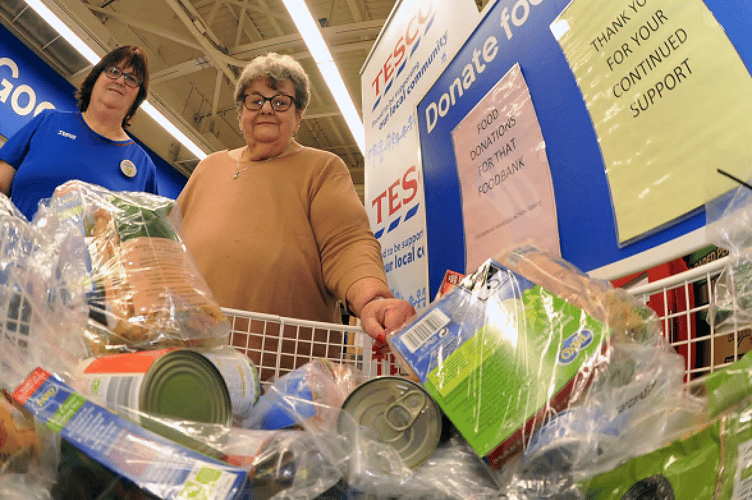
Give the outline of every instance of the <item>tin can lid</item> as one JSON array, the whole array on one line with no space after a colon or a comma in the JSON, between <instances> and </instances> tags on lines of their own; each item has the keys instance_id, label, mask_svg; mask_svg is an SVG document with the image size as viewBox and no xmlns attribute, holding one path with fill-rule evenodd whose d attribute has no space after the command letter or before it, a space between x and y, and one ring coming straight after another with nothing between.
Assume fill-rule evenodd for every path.
<instances>
[{"instance_id":1,"label":"tin can lid","mask_svg":"<svg viewBox=\"0 0 752 500\"><path fill-rule=\"evenodd\" d=\"M353 421L362 427L371 428L376 439L395 448L407 467L413 468L423 463L437 447L442 436L443 416L438 405L420 385L405 378L388 376L375 378L363 383L350 393L343 403L342 408L344 412L340 416L338 423L339 432L345 434L352 432L351 426Z\"/></svg>"},{"instance_id":2,"label":"tin can lid","mask_svg":"<svg viewBox=\"0 0 752 500\"><path fill-rule=\"evenodd\" d=\"M180 420L219 424L230 426L232 422L232 407L229 392L222 376L213 363L199 353L191 350L177 349L165 354L155 361L145 376L141 389L139 405L142 411L152 414Z\"/></svg>"}]
</instances>

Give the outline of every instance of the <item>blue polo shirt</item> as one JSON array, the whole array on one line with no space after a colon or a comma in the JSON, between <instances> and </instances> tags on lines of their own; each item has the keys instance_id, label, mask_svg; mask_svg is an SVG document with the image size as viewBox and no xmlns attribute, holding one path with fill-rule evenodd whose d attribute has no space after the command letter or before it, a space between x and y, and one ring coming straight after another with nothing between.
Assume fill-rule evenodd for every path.
<instances>
[{"instance_id":1,"label":"blue polo shirt","mask_svg":"<svg viewBox=\"0 0 752 500\"><path fill-rule=\"evenodd\" d=\"M11 200L28 219L32 219L41 200L51 197L56 187L70 180L75 179L102 186L112 191L137 191L158 194L155 165L144 149L132 140L114 141L97 134L85 122L80 112L66 112L54 110L45 110L31 120L7 141L0 149L0 159L8 163L17 170L11 186Z\"/></svg>"}]
</instances>

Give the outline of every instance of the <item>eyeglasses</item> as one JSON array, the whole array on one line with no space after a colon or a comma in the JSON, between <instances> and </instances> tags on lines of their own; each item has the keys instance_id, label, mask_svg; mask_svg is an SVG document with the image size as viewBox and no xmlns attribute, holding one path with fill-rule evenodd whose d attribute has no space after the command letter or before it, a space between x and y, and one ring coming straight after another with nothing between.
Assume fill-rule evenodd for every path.
<instances>
[{"instance_id":1,"label":"eyeglasses","mask_svg":"<svg viewBox=\"0 0 752 500\"><path fill-rule=\"evenodd\" d=\"M107 66L104 71L104 74L109 78L113 80L117 80L121 75L124 76L124 81L126 85L132 88L136 88L140 86L142 82L140 78L133 73L124 73L121 69L116 66Z\"/></svg>"},{"instance_id":2,"label":"eyeglasses","mask_svg":"<svg viewBox=\"0 0 752 500\"><path fill-rule=\"evenodd\" d=\"M281 93L270 97L266 97L259 94L241 95L243 104L248 110L255 111L260 110L267 101L270 102L271 106L274 111L282 112L288 110L294 102L294 98L286 94Z\"/></svg>"}]
</instances>

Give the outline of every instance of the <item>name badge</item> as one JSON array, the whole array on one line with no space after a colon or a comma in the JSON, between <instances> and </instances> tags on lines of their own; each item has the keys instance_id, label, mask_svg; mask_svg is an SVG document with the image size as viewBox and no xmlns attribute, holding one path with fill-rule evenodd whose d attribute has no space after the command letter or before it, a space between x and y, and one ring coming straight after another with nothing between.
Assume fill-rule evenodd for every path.
<instances>
[{"instance_id":1,"label":"name badge","mask_svg":"<svg viewBox=\"0 0 752 500\"><path fill-rule=\"evenodd\" d=\"M131 160L126 159L121 161L120 168L123 174L132 179L137 173L137 169L135 165Z\"/></svg>"}]
</instances>

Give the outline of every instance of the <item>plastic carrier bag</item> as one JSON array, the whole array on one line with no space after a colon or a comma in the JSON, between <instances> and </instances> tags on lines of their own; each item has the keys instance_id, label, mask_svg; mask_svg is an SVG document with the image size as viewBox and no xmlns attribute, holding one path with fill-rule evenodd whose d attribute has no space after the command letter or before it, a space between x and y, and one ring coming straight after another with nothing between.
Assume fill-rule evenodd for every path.
<instances>
[{"instance_id":1,"label":"plastic carrier bag","mask_svg":"<svg viewBox=\"0 0 752 500\"><path fill-rule=\"evenodd\" d=\"M112 192L104 188L79 181L70 181L57 188L53 197L41 203L33 223L41 229L73 225L82 232L84 246L88 251L88 268L90 272L86 285L91 319L89 336L94 353L111 350L156 348L174 345L204 346L226 344L229 333L229 323L197 269L179 235L180 215L174 200L146 193Z\"/></svg>"},{"instance_id":2,"label":"plastic carrier bag","mask_svg":"<svg viewBox=\"0 0 752 500\"><path fill-rule=\"evenodd\" d=\"M500 476L502 484L514 477L553 480L602 467L606 469L624 458L661 445L697 413L697 404L683 398L683 360L662 338L655 313L628 294L601 280L591 279L570 264L529 244L507 249L490 259L387 340L397 358L421 383L480 457ZM661 430L646 435L645 426Z\"/></svg>"},{"instance_id":3,"label":"plastic carrier bag","mask_svg":"<svg viewBox=\"0 0 752 500\"><path fill-rule=\"evenodd\" d=\"M710 242L729 251L728 262L716 281L713 291L714 296L710 303L708 316L716 330L726 325L745 325L752 324L752 188L742 185L706 202L706 235Z\"/></svg>"}]
</instances>

